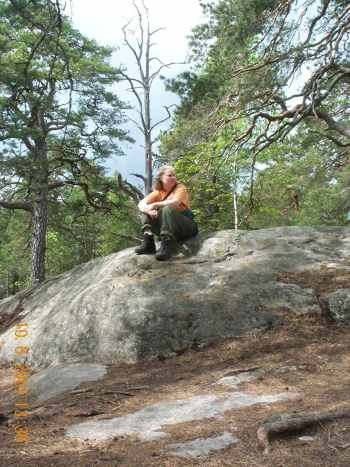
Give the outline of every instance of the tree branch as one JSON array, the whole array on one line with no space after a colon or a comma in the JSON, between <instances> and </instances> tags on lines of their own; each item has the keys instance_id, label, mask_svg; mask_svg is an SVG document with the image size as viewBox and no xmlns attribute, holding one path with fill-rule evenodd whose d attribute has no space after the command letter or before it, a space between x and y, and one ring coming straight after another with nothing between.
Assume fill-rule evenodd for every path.
<instances>
[{"instance_id":1,"label":"tree branch","mask_svg":"<svg viewBox=\"0 0 350 467\"><path fill-rule=\"evenodd\" d=\"M32 207L30 203L26 202L19 202L21 201L15 202L9 202L4 200L0 200L0 207L11 210L18 209L24 210L30 212L32 212Z\"/></svg>"},{"instance_id":2,"label":"tree branch","mask_svg":"<svg viewBox=\"0 0 350 467\"><path fill-rule=\"evenodd\" d=\"M308 426L321 422L326 422L342 418L350 418L350 409L346 407L339 409L302 415L280 416L275 416L273 420L267 420L261 425L257 431L257 435L259 444L264 450L264 454L269 454L270 448L269 435L291 431L300 430Z\"/></svg>"},{"instance_id":3,"label":"tree branch","mask_svg":"<svg viewBox=\"0 0 350 467\"><path fill-rule=\"evenodd\" d=\"M172 106L173 107L177 105L173 104L170 106L163 106L166 110L168 114L165 118L161 120L156 123L151 127L151 131L155 128L171 118L171 115L169 110Z\"/></svg>"}]
</instances>

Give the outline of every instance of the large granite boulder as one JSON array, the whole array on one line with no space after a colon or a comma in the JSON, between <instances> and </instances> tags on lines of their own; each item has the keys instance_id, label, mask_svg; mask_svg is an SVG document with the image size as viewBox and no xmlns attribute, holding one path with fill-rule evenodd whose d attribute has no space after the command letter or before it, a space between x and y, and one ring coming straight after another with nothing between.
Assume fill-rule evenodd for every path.
<instances>
[{"instance_id":1,"label":"large granite boulder","mask_svg":"<svg viewBox=\"0 0 350 467\"><path fill-rule=\"evenodd\" d=\"M16 350L19 345L26 345L28 350L24 355L26 364L34 369L67 363L102 363L135 362L141 359L171 356L190 347L206 345L214 341L242 334L247 330L270 327L282 320L286 313L321 313L320 298L310 284L303 285L299 280L285 280L286 276L296 277L310 270L316 275L330 266L349 272L348 260L350 253L350 227L284 227L254 231L219 231L203 241L199 238L187 242L179 255L167 262L159 262L152 256L136 256L132 248L88 262L33 289L22 292L0 302L0 363L10 363L19 357ZM18 332L18 324L26 324L25 333Z\"/></svg>"}]
</instances>

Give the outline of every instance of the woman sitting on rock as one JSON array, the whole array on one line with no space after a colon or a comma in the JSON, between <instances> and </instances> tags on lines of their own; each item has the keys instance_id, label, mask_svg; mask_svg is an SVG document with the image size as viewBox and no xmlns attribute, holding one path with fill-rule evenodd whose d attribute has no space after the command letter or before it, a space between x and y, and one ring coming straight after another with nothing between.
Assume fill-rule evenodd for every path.
<instances>
[{"instance_id":1,"label":"woman sitting on rock","mask_svg":"<svg viewBox=\"0 0 350 467\"><path fill-rule=\"evenodd\" d=\"M189 197L186 187L181 183L177 182L173 166L165 165L160 167L155 177L154 186L154 190L138 203L138 208L143 213L142 220L142 228L144 239L142 245L135 249L136 254L155 254L158 260L166 260L170 258L176 247L178 241L184 240L196 235L198 231L197 225L193 218L193 214L189 206ZM156 254L156 249L153 234L160 236L161 242L161 246Z\"/></svg>"}]
</instances>

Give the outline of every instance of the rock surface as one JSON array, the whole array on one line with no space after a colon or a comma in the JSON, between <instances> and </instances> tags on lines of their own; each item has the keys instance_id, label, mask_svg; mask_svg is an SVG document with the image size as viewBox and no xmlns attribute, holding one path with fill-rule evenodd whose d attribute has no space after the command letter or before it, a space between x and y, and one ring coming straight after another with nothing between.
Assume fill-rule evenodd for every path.
<instances>
[{"instance_id":1,"label":"rock surface","mask_svg":"<svg viewBox=\"0 0 350 467\"><path fill-rule=\"evenodd\" d=\"M195 421L199 423L205 419L218 420L222 419L225 413L231 411L231 419L235 418L232 410L238 411L244 408L256 405L268 405L284 401L292 401L297 402L303 400L303 394L291 392L292 391L270 394L257 394L241 391L237 388L241 383L253 381L263 372L241 372L236 375L233 384L231 380L227 386L232 386L234 390L227 390L221 393L201 394L184 399L168 400L149 405L127 415L101 420L84 422L70 426L66 431L66 436L70 438L76 438L81 441L102 442L124 435L135 436L144 442L153 441L171 436L168 431L171 426L187 423ZM238 438L229 432L225 432L220 435L207 438L198 438L179 443L170 444L166 447L170 454L182 457L189 458L206 457L212 452L221 450L232 444L240 442ZM225 378L221 378L212 385L219 385L226 384Z\"/></svg>"},{"instance_id":2,"label":"rock surface","mask_svg":"<svg viewBox=\"0 0 350 467\"><path fill-rule=\"evenodd\" d=\"M329 309L330 314L333 318L333 319L337 321L346 323L350 323L350 291L350 288L340 289L328 295L327 298Z\"/></svg>"},{"instance_id":3,"label":"rock surface","mask_svg":"<svg viewBox=\"0 0 350 467\"><path fill-rule=\"evenodd\" d=\"M214 341L242 334L247 330L270 327L282 320L285 312L301 314L322 312L319 298L312 287L303 286L299 282L283 281L283 274L302 274L309 270L317 274L324 268L350 270L348 259L350 255L350 227L283 227L253 231L220 231L205 240L194 239L184 245L183 253L168 262L157 262L153 256L136 256L131 248L84 264L31 290L22 292L0 303L0 362L9 364L15 360L15 348L24 343L29 349L25 359L26 364L33 368L43 368L54 365L85 362L96 363L135 362L142 359L172 356L188 348L206 345ZM15 337L16 323L26 322L29 330L23 341Z\"/></svg>"},{"instance_id":4,"label":"rock surface","mask_svg":"<svg viewBox=\"0 0 350 467\"><path fill-rule=\"evenodd\" d=\"M225 432L217 436L209 438L199 438L192 441L181 443L175 443L168 446L173 450L169 452L180 457L189 458L193 458L204 457L208 456L211 452L223 449L228 446L235 443L239 442L239 439L228 432Z\"/></svg>"},{"instance_id":5,"label":"rock surface","mask_svg":"<svg viewBox=\"0 0 350 467\"><path fill-rule=\"evenodd\" d=\"M144 441L151 441L169 436L167 432L162 429L163 426L175 425L191 421L218 417L227 411L251 406L259 404L272 404L276 402L294 400L298 401L303 397L299 393L285 392L274 394L251 394L238 391L221 393L221 395L209 394L198 395L185 399L161 402L147 406L136 412L106 420L90 421L74 425L68 428L66 432L67 437L102 442L120 435L133 435Z\"/></svg>"},{"instance_id":6,"label":"rock surface","mask_svg":"<svg viewBox=\"0 0 350 467\"><path fill-rule=\"evenodd\" d=\"M29 378L28 383L28 390L30 395L30 399L34 402L42 402L73 389L79 387L81 383L100 380L106 375L107 371L103 365L93 364L73 364L73 365L53 367L43 370Z\"/></svg>"}]
</instances>

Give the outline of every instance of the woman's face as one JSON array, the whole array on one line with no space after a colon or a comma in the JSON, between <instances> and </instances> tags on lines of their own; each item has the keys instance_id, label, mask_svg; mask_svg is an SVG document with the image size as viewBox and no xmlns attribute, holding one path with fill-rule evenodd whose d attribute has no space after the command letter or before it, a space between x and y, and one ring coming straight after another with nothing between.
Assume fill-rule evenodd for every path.
<instances>
[{"instance_id":1,"label":"woman's face","mask_svg":"<svg viewBox=\"0 0 350 467\"><path fill-rule=\"evenodd\" d=\"M163 185L167 187L172 186L176 183L176 178L175 174L171 169L167 169L160 178L161 181Z\"/></svg>"}]
</instances>

